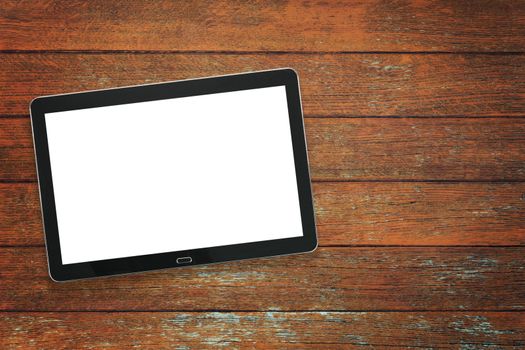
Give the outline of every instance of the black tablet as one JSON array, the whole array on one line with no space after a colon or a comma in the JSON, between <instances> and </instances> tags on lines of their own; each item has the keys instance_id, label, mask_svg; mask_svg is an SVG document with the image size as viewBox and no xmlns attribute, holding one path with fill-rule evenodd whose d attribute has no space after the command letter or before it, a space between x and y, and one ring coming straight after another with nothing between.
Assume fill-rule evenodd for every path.
<instances>
[{"instance_id":1,"label":"black tablet","mask_svg":"<svg viewBox=\"0 0 525 350\"><path fill-rule=\"evenodd\" d=\"M30 108L50 277L58 281L278 255L313 251L317 245L311 189L298 79L292 68L259 72L41 97L32 101Z\"/></svg>"}]
</instances>

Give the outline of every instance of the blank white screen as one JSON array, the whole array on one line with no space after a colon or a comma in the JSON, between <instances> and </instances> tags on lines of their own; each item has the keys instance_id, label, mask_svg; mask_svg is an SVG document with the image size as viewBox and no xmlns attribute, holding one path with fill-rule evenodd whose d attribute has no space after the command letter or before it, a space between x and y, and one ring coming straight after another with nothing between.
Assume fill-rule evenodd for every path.
<instances>
[{"instance_id":1,"label":"blank white screen","mask_svg":"<svg viewBox=\"0 0 525 350\"><path fill-rule=\"evenodd\" d=\"M302 236L302 229L285 86L231 92L45 114L62 260L65 264L259 241Z\"/></svg>"}]
</instances>

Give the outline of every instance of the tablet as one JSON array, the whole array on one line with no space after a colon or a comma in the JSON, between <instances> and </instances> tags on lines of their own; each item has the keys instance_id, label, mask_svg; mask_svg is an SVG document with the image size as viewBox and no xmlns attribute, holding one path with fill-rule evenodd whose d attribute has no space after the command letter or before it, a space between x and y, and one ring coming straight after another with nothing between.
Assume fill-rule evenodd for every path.
<instances>
[{"instance_id":1,"label":"tablet","mask_svg":"<svg viewBox=\"0 0 525 350\"><path fill-rule=\"evenodd\" d=\"M279 255L313 251L317 244L305 135L297 74L291 68L267 71L41 97L32 100L30 109L49 270L52 280L59 281Z\"/></svg>"}]
</instances>

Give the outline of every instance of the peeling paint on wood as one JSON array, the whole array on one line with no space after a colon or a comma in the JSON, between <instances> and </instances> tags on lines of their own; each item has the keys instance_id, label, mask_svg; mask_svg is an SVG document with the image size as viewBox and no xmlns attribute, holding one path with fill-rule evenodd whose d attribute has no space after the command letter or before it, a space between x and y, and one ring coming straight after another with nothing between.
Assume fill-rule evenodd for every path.
<instances>
[{"instance_id":1,"label":"peeling paint on wood","mask_svg":"<svg viewBox=\"0 0 525 350\"><path fill-rule=\"evenodd\" d=\"M167 270L136 275L58 284L48 278L44 248L29 248L0 248L0 285L10 293L0 293L0 309L9 310L199 310L267 310L267 318L278 322L283 314L279 311L296 310L439 310L483 310L504 309L525 310L524 298L525 282L522 269L525 264L525 247L477 248L427 247L358 248L354 247L322 248L311 254L252 260L199 267ZM173 319L172 323L185 322L186 314L180 314L181 319ZM223 322L237 322L234 318Z\"/></svg>"},{"instance_id":2,"label":"peeling paint on wood","mask_svg":"<svg viewBox=\"0 0 525 350\"><path fill-rule=\"evenodd\" d=\"M462 313L422 312L418 313L334 312L239 312L231 313L207 312L197 313L191 312L177 313L171 312L149 313L74 313L0 313L0 341L10 348L22 347L37 348L50 342L56 345L54 349L67 349L73 346L77 349L118 348L126 344L142 349L149 348L203 349L223 347L228 349L249 348L280 349L287 348L337 349L352 346L369 348L384 347L406 348L411 347L436 348L466 346L478 349L489 343L494 347L513 347L518 348L524 344L525 320L524 313Z\"/></svg>"},{"instance_id":3,"label":"peeling paint on wood","mask_svg":"<svg viewBox=\"0 0 525 350\"><path fill-rule=\"evenodd\" d=\"M220 1L175 2L73 1L66 2L5 0L0 8L0 115L0 183L0 211L0 245L16 247L0 248L0 317L0 349L309 349L390 348L525 349L525 253L525 164L525 130L521 117L525 116L525 3L518 1L306 1L268 2L256 0L231 3ZM47 276L36 184L15 182L35 181L34 162L27 109L30 100L37 95L103 88L281 67L293 66L300 74L313 180L316 209L321 248L311 254L63 284L52 283Z\"/></svg>"}]
</instances>

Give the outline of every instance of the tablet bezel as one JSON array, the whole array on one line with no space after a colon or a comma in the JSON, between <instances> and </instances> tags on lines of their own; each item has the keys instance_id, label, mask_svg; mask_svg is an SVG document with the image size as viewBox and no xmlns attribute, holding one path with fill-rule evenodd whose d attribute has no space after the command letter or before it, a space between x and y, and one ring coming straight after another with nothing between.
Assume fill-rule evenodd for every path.
<instances>
[{"instance_id":1,"label":"tablet bezel","mask_svg":"<svg viewBox=\"0 0 525 350\"><path fill-rule=\"evenodd\" d=\"M306 143L298 77L292 68L281 69L169 82L39 97L33 100L30 105L30 111L44 230L50 277L56 281L60 281L138 272L177 267L207 264L253 258L299 253L313 251L317 246L317 240ZM285 85L299 198L303 232L303 236L281 239L178 251L70 264L62 264L59 236L45 121L45 114L56 112L184 97L261 88ZM177 259L182 257L191 257L192 262L184 264L177 263Z\"/></svg>"}]
</instances>

